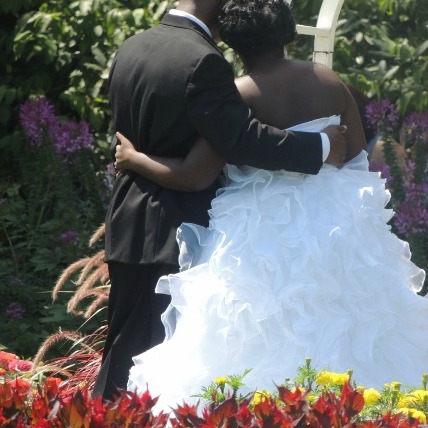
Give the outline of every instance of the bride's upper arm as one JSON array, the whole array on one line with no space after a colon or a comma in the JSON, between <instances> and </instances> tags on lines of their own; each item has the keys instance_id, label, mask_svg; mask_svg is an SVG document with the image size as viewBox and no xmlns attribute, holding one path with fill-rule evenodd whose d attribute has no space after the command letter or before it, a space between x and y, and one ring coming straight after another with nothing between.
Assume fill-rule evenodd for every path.
<instances>
[{"instance_id":1,"label":"bride's upper arm","mask_svg":"<svg viewBox=\"0 0 428 428\"><path fill-rule=\"evenodd\" d=\"M190 151L183 162L183 175L188 183L188 185L193 187L193 190L202 190L208 187L216 180L223 168L226 162L221 156L217 154L208 142L200 136L195 142Z\"/></svg>"},{"instance_id":2,"label":"bride's upper arm","mask_svg":"<svg viewBox=\"0 0 428 428\"><path fill-rule=\"evenodd\" d=\"M346 138L347 144L347 153L346 160L352 159L356 156L363 150L367 150L367 145L363 126L356 102L346 85L342 84L345 97L345 109L341 116L343 124L347 126Z\"/></svg>"}]
</instances>

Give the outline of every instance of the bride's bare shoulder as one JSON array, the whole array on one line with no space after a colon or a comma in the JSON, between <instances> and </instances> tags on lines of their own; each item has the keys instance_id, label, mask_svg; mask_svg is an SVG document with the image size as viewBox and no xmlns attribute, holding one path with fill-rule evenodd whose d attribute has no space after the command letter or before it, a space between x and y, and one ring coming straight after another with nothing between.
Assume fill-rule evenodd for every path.
<instances>
[{"instance_id":1,"label":"bride's bare shoulder","mask_svg":"<svg viewBox=\"0 0 428 428\"><path fill-rule=\"evenodd\" d=\"M309 77L313 77L318 79L322 78L322 81L339 84L340 80L335 71L325 65L318 63L309 61L293 60L289 60L288 63L288 67L290 71L298 74L302 79L302 76Z\"/></svg>"},{"instance_id":2,"label":"bride's bare shoulder","mask_svg":"<svg viewBox=\"0 0 428 428\"><path fill-rule=\"evenodd\" d=\"M252 100L259 98L261 95L261 91L259 86L249 75L245 75L240 77L235 80L235 83L242 98L247 105L251 105Z\"/></svg>"}]
</instances>

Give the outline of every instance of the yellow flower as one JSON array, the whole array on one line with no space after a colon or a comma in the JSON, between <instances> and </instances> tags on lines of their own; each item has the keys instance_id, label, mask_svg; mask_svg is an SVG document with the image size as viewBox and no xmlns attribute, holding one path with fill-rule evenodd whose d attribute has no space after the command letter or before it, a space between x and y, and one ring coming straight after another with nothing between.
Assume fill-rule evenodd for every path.
<instances>
[{"instance_id":1,"label":"yellow flower","mask_svg":"<svg viewBox=\"0 0 428 428\"><path fill-rule=\"evenodd\" d=\"M318 375L316 379L316 382L320 385L343 385L347 382L349 381L349 374L347 373L334 373L326 371L321 371Z\"/></svg>"},{"instance_id":2,"label":"yellow flower","mask_svg":"<svg viewBox=\"0 0 428 428\"><path fill-rule=\"evenodd\" d=\"M269 398L270 397L270 393L266 391L262 390L255 392L252 402L253 405L255 405Z\"/></svg>"},{"instance_id":3,"label":"yellow flower","mask_svg":"<svg viewBox=\"0 0 428 428\"><path fill-rule=\"evenodd\" d=\"M426 390L416 390L411 393L412 398L413 397L414 397L414 401L417 402L422 402L425 400L423 399L428 400L428 391Z\"/></svg>"},{"instance_id":4,"label":"yellow flower","mask_svg":"<svg viewBox=\"0 0 428 428\"><path fill-rule=\"evenodd\" d=\"M415 399L412 397L408 395L407 395L400 398L397 404L397 407L403 409L403 408L407 408L413 404L414 404Z\"/></svg>"},{"instance_id":5,"label":"yellow flower","mask_svg":"<svg viewBox=\"0 0 428 428\"><path fill-rule=\"evenodd\" d=\"M218 377L215 379L215 383L219 386L223 386L227 383L228 379L227 377Z\"/></svg>"},{"instance_id":6,"label":"yellow flower","mask_svg":"<svg viewBox=\"0 0 428 428\"><path fill-rule=\"evenodd\" d=\"M322 371L320 372L319 372L316 379L316 383L319 385L328 385L332 383L332 373L326 371Z\"/></svg>"},{"instance_id":7,"label":"yellow flower","mask_svg":"<svg viewBox=\"0 0 428 428\"><path fill-rule=\"evenodd\" d=\"M421 424L426 424L427 422L427 418L424 412L420 411L421 410L412 409L412 411L411 416L415 418L416 419L418 419Z\"/></svg>"},{"instance_id":8,"label":"yellow flower","mask_svg":"<svg viewBox=\"0 0 428 428\"><path fill-rule=\"evenodd\" d=\"M397 404L398 407L405 407L414 406L419 403L424 403L425 400L428 401L428 391L424 390L415 390L409 394L400 398L399 402Z\"/></svg>"},{"instance_id":9,"label":"yellow flower","mask_svg":"<svg viewBox=\"0 0 428 428\"><path fill-rule=\"evenodd\" d=\"M332 381L333 385L343 385L347 382L349 381L350 375L347 373L333 373L332 376Z\"/></svg>"},{"instance_id":10,"label":"yellow flower","mask_svg":"<svg viewBox=\"0 0 428 428\"><path fill-rule=\"evenodd\" d=\"M427 418L425 414L421 411L416 409L410 408L403 408L398 411L401 413L405 413L403 414L409 415L416 419L422 424L426 424L427 422Z\"/></svg>"},{"instance_id":11,"label":"yellow flower","mask_svg":"<svg viewBox=\"0 0 428 428\"><path fill-rule=\"evenodd\" d=\"M363 395L365 402L367 405L371 405L376 403L381 399L381 395L377 390L373 388L369 388L369 389L364 390Z\"/></svg>"},{"instance_id":12,"label":"yellow flower","mask_svg":"<svg viewBox=\"0 0 428 428\"><path fill-rule=\"evenodd\" d=\"M395 382L391 382L391 389L397 391L399 391L402 384L400 383L402 382L393 381Z\"/></svg>"},{"instance_id":13,"label":"yellow flower","mask_svg":"<svg viewBox=\"0 0 428 428\"><path fill-rule=\"evenodd\" d=\"M313 404L318 397L315 394L311 393L309 393L306 397L307 401L312 404L312 402Z\"/></svg>"}]
</instances>

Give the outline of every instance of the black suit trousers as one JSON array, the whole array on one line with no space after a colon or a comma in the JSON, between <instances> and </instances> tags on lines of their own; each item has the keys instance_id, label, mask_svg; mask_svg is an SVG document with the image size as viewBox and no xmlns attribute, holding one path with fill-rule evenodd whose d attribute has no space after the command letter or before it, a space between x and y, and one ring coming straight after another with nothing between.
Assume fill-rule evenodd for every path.
<instances>
[{"instance_id":1,"label":"black suit trousers","mask_svg":"<svg viewBox=\"0 0 428 428\"><path fill-rule=\"evenodd\" d=\"M178 265L153 264L145 265L134 265L116 262L108 262L109 273L111 285L108 312L108 331L103 354L101 367L93 391L94 396L103 396L104 399L113 400L121 389L126 389L129 371L133 364L132 357L145 351L162 342L165 337L164 329L160 316L166 309L170 301L170 296L155 293L154 289L159 278L163 275L179 272Z\"/></svg>"}]
</instances>

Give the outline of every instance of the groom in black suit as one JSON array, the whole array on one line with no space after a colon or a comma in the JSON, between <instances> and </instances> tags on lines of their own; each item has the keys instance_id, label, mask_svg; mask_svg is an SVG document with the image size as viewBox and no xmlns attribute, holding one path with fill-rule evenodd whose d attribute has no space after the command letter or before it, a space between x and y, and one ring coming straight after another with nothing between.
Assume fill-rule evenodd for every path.
<instances>
[{"instance_id":1,"label":"groom in black suit","mask_svg":"<svg viewBox=\"0 0 428 428\"><path fill-rule=\"evenodd\" d=\"M316 174L327 156L329 162L341 167L344 156L344 139L341 127L328 127L322 143L322 134L284 132L262 124L254 118L241 99L234 82L233 70L216 45L217 20L222 0L181 0L177 8L166 15L158 26L131 37L118 50L110 74L110 101L114 128L135 143L137 150L150 154L171 157L185 157L198 135L202 135L222 157L230 163L273 170L280 169ZM169 303L169 296L154 294L154 288L160 275L178 272L178 248L176 242L176 229L183 222L191 222L207 226L210 203L221 183L217 181L204 191L184 193L165 189L132 172L126 172L116 178L106 220L105 252L109 270L111 285L108 313L109 330L104 350L102 366L93 393L112 400L118 388L126 388L129 370L132 365L132 357L160 343L165 338L160 316Z\"/></svg>"}]
</instances>

